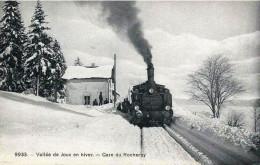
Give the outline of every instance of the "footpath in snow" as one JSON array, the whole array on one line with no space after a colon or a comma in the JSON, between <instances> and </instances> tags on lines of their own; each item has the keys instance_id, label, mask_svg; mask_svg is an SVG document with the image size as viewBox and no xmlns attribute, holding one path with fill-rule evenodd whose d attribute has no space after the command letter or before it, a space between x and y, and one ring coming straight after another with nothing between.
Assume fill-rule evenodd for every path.
<instances>
[{"instance_id":1,"label":"footpath in snow","mask_svg":"<svg viewBox=\"0 0 260 165\"><path fill-rule=\"evenodd\" d=\"M42 98L38 97L0 91L0 164L88 164L151 164L153 160L157 160L157 165L161 157L165 160L163 164L171 164L175 161L178 164L196 164L195 160L173 140L173 141L166 135L162 135L162 131L157 132L149 129L145 130L145 139L144 141L146 156L140 159L141 147L140 128L130 124L118 113L112 112L112 105L109 104L105 106L88 108L81 105L72 105L53 103L49 102ZM146 148L150 145L150 149Z\"/></svg>"}]
</instances>

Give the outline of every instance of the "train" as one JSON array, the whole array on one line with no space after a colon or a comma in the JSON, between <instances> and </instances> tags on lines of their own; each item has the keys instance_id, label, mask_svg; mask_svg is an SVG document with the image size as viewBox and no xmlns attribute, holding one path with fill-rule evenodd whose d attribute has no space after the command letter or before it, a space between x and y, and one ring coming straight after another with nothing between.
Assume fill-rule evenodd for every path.
<instances>
[{"instance_id":1,"label":"train","mask_svg":"<svg viewBox=\"0 0 260 165\"><path fill-rule=\"evenodd\" d=\"M172 121L173 114L172 103L172 96L169 89L165 88L165 86L163 85L157 84L154 80L154 68L155 67L151 66L147 68L147 74L148 80L145 82L141 84L133 86L133 88L131 91L131 103L129 106L128 113L131 115L130 122L135 125L142 126L140 127L147 126L153 126L162 125L164 124L169 125Z\"/></svg>"}]
</instances>

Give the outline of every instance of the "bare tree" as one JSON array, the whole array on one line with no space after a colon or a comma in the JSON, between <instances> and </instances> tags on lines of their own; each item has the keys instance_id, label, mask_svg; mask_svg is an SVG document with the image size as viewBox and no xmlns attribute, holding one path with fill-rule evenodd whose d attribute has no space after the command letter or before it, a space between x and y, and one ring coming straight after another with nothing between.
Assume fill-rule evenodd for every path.
<instances>
[{"instance_id":1,"label":"bare tree","mask_svg":"<svg viewBox=\"0 0 260 165\"><path fill-rule=\"evenodd\" d=\"M244 126L245 125L244 120L244 114L242 112L238 112L233 110L234 111L229 112L227 122L228 125L232 127L236 127L240 128Z\"/></svg>"},{"instance_id":2,"label":"bare tree","mask_svg":"<svg viewBox=\"0 0 260 165\"><path fill-rule=\"evenodd\" d=\"M254 104L254 108L253 106L254 110L253 109L254 117L253 115L254 118L254 130L255 132L259 131L260 123L260 99L257 99Z\"/></svg>"},{"instance_id":3,"label":"bare tree","mask_svg":"<svg viewBox=\"0 0 260 165\"><path fill-rule=\"evenodd\" d=\"M214 55L205 60L203 64L199 70L189 75L188 83L189 87L187 92L191 95L192 99L203 102L206 105L211 109L214 119L215 117L220 118L220 112L224 102L231 98L231 97L244 91L245 91L244 85L233 76L234 66L230 63L229 59L220 55Z\"/></svg>"}]
</instances>

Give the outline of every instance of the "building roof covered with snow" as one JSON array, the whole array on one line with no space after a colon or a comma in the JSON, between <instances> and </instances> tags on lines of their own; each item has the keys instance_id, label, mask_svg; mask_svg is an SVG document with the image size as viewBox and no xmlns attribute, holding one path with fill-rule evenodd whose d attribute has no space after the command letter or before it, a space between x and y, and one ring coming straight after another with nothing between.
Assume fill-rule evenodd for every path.
<instances>
[{"instance_id":1,"label":"building roof covered with snow","mask_svg":"<svg viewBox=\"0 0 260 165\"><path fill-rule=\"evenodd\" d=\"M68 67L65 72L65 74L61 77L64 79L68 79L66 80L73 79L77 79L94 78L111 78L111 75L113 66L108 65L106 66L89 67L83 66L68 66Z\"/></svg>"}]
</instances>

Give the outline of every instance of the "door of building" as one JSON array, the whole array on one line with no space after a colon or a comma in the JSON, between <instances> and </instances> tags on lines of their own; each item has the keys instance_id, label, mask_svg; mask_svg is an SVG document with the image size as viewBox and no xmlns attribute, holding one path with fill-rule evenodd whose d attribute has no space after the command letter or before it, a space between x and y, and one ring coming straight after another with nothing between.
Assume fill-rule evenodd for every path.
<instances>
[{"instance_id":1,"label":"door of building","mask_svg":"<svg viewBox=\"0 0 260 165\"><path fill-rule=\"evenodd\" d=\"M90 96L84 96L84 105L90 105Z\"/></svg>"}]
</instances>

